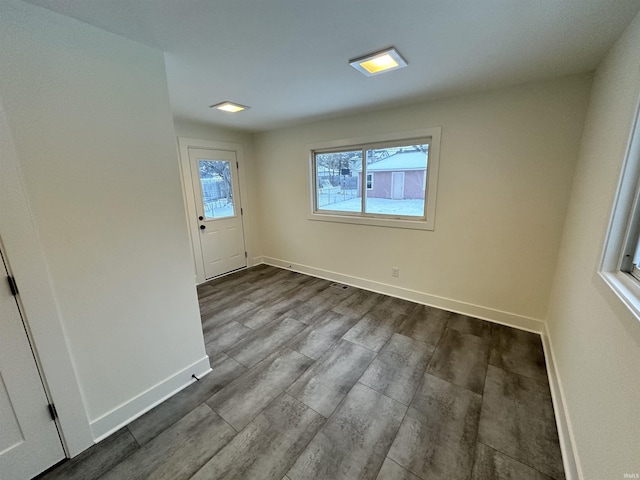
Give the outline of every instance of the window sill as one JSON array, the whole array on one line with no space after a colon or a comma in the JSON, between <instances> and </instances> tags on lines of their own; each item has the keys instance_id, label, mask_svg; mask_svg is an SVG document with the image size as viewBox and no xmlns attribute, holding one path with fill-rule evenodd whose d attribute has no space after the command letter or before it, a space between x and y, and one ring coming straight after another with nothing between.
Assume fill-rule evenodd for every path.
<instances>
[{"instance_id":1,"label":"window sill","mask_svg":"<svg viewBox=\"0 0 640 480\"><path fill-rule=\"evenodd\" d=\"M600 271L599 275L605 283L631 312L639 322L640 320L640 284L628 274L621 272L608 272Z\"/></svg>"},{"instance_id":2,"label":"window sill","mask_svg":"<svg viewBox=\"0 0 640 480\"><path fill-rule=\"evenodd\" d=\"M434 226L433 221L431 222L422 219L416 220L412 220L404 218L386 218L352 215L346 215L323 213L314 213L309 214L308 219L310 220L352 224L398 228L434 231Z\"/></svg>"}]
</instances>

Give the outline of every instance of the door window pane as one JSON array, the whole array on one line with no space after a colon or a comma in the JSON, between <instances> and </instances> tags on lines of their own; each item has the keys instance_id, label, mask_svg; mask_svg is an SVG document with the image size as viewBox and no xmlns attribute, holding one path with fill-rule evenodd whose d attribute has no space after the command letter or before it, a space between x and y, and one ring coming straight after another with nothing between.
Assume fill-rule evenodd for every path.
<instances>
[{"instance_id":1,"label":"door window pane","mask_svg":"<svg viewBox=\"0 0 640 480\"><path fill-rule=\"evenodd\" d=\"M361 212L362 208L361 190L359 186L359 179L361 175L362 155L362 149L341 152L321 153L315 154L316 201L317 210L321 210L345 212Z\"/></svg>"},{"instance_id":2,"label":"door window pane","mask_svg":"<svg viewBox=\"0 0 640 480\"><path fill-rule=\"evenodd\" d=\"M235 216L230 165L229 161L211 160L199 160L199 170L205 218L206 220L223 218Z\"/></svg>"}]
</instances>

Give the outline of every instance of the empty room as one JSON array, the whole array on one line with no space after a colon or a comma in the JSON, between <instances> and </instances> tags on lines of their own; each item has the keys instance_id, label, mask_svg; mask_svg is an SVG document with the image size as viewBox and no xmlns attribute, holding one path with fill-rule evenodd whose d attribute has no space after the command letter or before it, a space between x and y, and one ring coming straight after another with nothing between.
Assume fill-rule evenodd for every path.
<instances>
[{"instance_id":1,"label":"empty room","mask_svg":"<svg viewBox=\"0 0 640 480\"><path fill-rule=\"evenodd\" d=\"M0 480L114 479L393 480L600 480L640 478L640 10L638 0L538 0L266 1L0 0L0 251L4 278L0 293Z\"/></svg>"}]
</instances>

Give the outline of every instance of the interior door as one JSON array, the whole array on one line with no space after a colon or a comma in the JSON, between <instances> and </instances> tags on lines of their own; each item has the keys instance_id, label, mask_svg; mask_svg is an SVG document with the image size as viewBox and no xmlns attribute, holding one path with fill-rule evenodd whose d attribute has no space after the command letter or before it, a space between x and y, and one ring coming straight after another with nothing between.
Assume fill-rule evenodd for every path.
<instances>
[{"instance_id":1,"label":"interior door","mask_svg":"<svg viewBox=\"0 0 640 480\"><path fill-rule=\"evenodd\" d=\"M66 457L56 427L48 409L48 402L16 300L7 281L8 271L5 259L0 251L3 265L0 269L1 282L0 287L0 478L16 480L30 479Z\"/></svg>"},{"instance_id":2,"label":"interior door","mask_svg":"<svg viewBox=\"0 0 640 480\"><path fill-rule=\"evenodd\" d=\"M209 279L246 266L247 262L245 248L237 164L235 151L189 148L189 156L199 233L205 278Z\"/></svg>"}]
</instances>

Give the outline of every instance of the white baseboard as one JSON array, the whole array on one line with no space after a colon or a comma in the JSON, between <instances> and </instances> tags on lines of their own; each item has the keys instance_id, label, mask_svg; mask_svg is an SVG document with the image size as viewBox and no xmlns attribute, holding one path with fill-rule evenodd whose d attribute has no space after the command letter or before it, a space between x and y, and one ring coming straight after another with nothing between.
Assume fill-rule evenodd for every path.
<instances>
[{"instance_id":1,"label":"white baseboard","mask_svg":"<svg viewBox=\"0 0 640 480\"><path fill-rule=\"evenodd\" d=\"M569 415L566 406L564 393L559 375L555 363L552 345L546 324L541 336L543 344L547 371L560 443L562 454L566 480L580 480L584 478L580 465L579 458L575 447L575 441Z\"/></svg>"},{"instance_id":2,"label":"white baseboard","mask_svg":"<svg viewBox=\"0 0 640 480\"><path fill-rule=\"evenodd\" d=\"M482 319L539 334L544 331L544 322L534 318L463 302L396 286L308 266L269 257L262 257L262 262L271 265L345 284L426 305Z\"/></svg>"},{"instance_id":3,"label":"white baseboard","mask_svg":"<svg viewBox=\"0 0 640 480\"><path fill-rule=\"evenodd\" d=\"M165 400L194 382L192 375L201 378L211 372L209 357L205 357L197 361L152 387L100 417L90 422L91 430L96 443L102 440L142 415Z\"/></svg>"}]
</instances>

